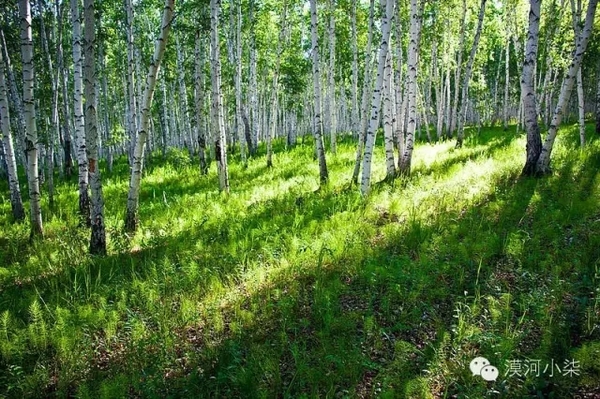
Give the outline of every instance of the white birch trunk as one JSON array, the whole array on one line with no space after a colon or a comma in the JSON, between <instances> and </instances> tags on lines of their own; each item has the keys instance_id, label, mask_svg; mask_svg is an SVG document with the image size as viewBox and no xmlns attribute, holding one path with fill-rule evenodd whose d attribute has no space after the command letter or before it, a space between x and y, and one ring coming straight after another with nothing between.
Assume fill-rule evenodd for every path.
<instances>
[{"instance_id":1,"label":"white birch trunk","mask_svg":"<svg viewBox=\"0 0 600 399\"><path fill-rule=\"evenodd\" d=\"M457 52L457 62L454 79L455 84L454 93L454 100L452 106L452 111L450 117L449 137L452 138L457 124L458 113L459 97L459 92L461 76L462 62L462 56L464 48L466 19L467 7L466 0L462 0L462 19L460 33L459 46Z\"/></svg>"},{"instance_id":2,"label":"white birch trunk","mask_svg":"<svg viewBox=\"0 0 600 399\"><path fill-rule=\"evenodd\" d=\"M585 24L581 33L576 39L576 46L573 58L563 82L557 105L554 111L551 123L540 155L537 162L536 169L536 174L546 174L550 172L550 158L553 146L564 111L570 97L577 72L580 67L587 44L591 35L596 8L598 0L590 0L587 10Z\"/></svg>"},{"instance_id":3,"label":"white birch trunk","mask_svg":"<svg viewBox=\"0 0 600 399\"><path fill-rule=\"evenodd\" d=\"M578 105L579 126L580 140L581 147L585 147L585 108L582 72L580 67L577 72L576 81L577 85ZM577 5L575 4L575 0L571 0L571 6L574 32L576 39L580 34L580 30L579 26L581 21L581 11L582 7L581 0L577 0Z\"/></svg>"},{"instance_id":4,"label":"white birch trunk","mask_svg":"<svg viewBox=\"0 0 600 399\"><path fill-rule=\"evenodd\" d=\"M388 51L384 73L383 102L383 122L384 142L386 162L386 179L392 179L396 176L396 171L394 155L394 143L393 130L394 118L393 111L394 107L393 103L392 78L392 56L391 51Z\"/></svg>"},{"instance_id":5,"label":"white birch trunk","mask_svg":"<svg viewBox=\"0 0 600 399\"><path fill-rule=\"evenodd\" d=\"M191 129L188 103L187 98L187 89L185 81L185 71L183 63L184 62L182 50L178 38L176 38L176 45L177 55L176 64L178 73L180 105L182 121L183 133L190 157L192 161L194 157L194 148Z\"/></svg>"},{"instance_id":6,"label":"white birch trunk","mask_svg":"<svg viewBox=\"0 0 600 399\"><path fill-rule=\"evenodd\" d=\"M248 89L249 103L249 119L252 141L248 143L251 155L255 155L257 150L258 142L258 120L259 116L258 111L257 71L257 63L256 46L254 8L254 0L249 0L249 22L250 26L249 39L249 51L250 55L249 76L249 85Z\"/></svg>"},{"instance_id":7,"label":"white birch trunk","mask_svg":"<svg viewBox=\"0 0 600 399\"><path fill-rule=\"evenodd\" d=\"M352 38L352 79L351 90L352 114L351 129L355 138L358 138L359 124L358 95L358 57L357 34L356 8L358 0L352 0L351 30Z\"/></svg>"},{"instance_id":8,"label":"white birch trunk","mask_svg":"<svg viewBox=\"0 0 600 399\"><path fill-rule=\"evenodd\" d=\"M242 115L242 65L243 61L242 56L242 22L243 24L241 6L241 0L236 1L237 12L236 35L236 62L235 85L236 109L236 123L238 139L240 146L240 153L242 165L246 166L247 164L246 153L247 141L243 130L245 125Z\"/></svg>"},{"instance_id":9,"label":"white birch trunk","mask_svg":"<svg viewBox=\"0 0 600 399\"><path fill-rule=\"evenodd\" d=\"M83 65L81 27L81 19L79 9L79 0L71 0L71 11L73 27L73 42L74 82L74 117L75 129L76 155L78 164L79 178L78 182L79 192L79 211L84 222L88 227L90 224L90 200L88 190L88 183L89 181L84 122L83 99L83 82L82 69Z\"/></svg>"},{"instance_id":10,"label":"white birch trunk","mask_svg":"<svg viewBox=\"0 0 600 399\"><path fill-rule=\"evenodd\" d=\"M229 182L226 146L227 146L224 123L222 90L221 83L221 68L219 44L219 17L221 4L221 0L211 0L211 60L212 101L213 123L215 146L215 155L219 180L220 191L229 192Z\"/></svg>"},{"instance_id":11,"label":"white birch trunk","mask_svg":"<svg viewBox=\"0 0 600 399\"><path fill-rule=\"evenodd\" d=\"M11 208L14 220L19 222L25 220L25 211L23 206L18 177L15 153L11 131L9 108L6 83L4 69L3 50L0 48L0 130L2 134L4 151L5 151L6 170L8 178L10 193L10 198Z\"/></svg>"},{"instance_id":12,"label":"white birch trunk","mask_svg":"<svg viewBox=\"0 0 600 399\"><path fill-rule=\"evenodd\" d=\"M277 118L279 103L278 105L279 83L279 75L281 59L281 55L283 50L283 44L285 36L287 12L287 5L285 1L282 6L283 8L280 24L279 36L276 48L275 63L273 74L273 79L271 89L271 95L270 122L269 127L266 132L266 149L267 153L266 155L267 167L269 168L273 166L272 161L272 141L276 134L277 126Z\"/></svg>"},{"instance_id":13,"label":"white birch trunk","mask_svg":"<svg viewBox=\"0 0 600 399\"><path fill-rule=\"evenodd\" d=\"M137 137L138 129L137 121L138 121L136 90L136 76L140 76L136 74L134 41L133 36L134 14L132 0L125 0L126 16L126 32L127 54L127 76L128 110L129 108L127 125L129 142L129 161L131 165L133 161L133 153Z\"/></svg>"},{"instance_id":14,"label":"white birch trunk","mask_svg":"<svg viewBox=\"0 0 600 399\"><path fill-rule=\"evenodd\" d=\"M401 175L408 176L410 173L414 143L414 136L416 128L417 110L417 92L418 48L419 44L421 24L420 23L420 14L418 0L411 0L410 7L410 36L408 58L407 89L408 105L408 119L404 151L399 158L399 163L398 168Z\"/></svg>"},{"instance_id":15,"label":"white birch trunk","mask_svg":"<svg viewBox=\"0 0 600 399\"><path fill-rule=\"evenodd\" d=\"M204 128L204 109L203 105L204 95L204 82L203 77L204 55L204 51L202 47L201 32L197 29L195 40L195 89L194 96L195 100L196 136L198 141L199 155L200 174L204 175L208 173L208 166L206 158L206 140Z\"/></svg>"},{"instance_id":16,"label":"white birch trunk","mask_svg":"<svg viewBox=\"0 0 600 399\"><path fill-rule=\"evenodd\" d=\"M337 110L336 105L335 74L335 48L336 44L335 27L335 20L336 0L330 0L329 7L330 5L330 19L328 37L329 35L329 63L328 86L328 98L330 138L330 149L333 154L336 154L337 142L336 132L337 126L337 121L336 114Z\"/></svg>"},{"instance_id":17,"label":"white birch trunk","mask_svg":"<svg viewBox=\"0 0 600 399\"><path fill-rule=\"evenodd\" d=\"M97 122L96 95L95 48L95 15L94 0L84 0L84 7L85 25L84 29L85 39L85 63L84 67L85 81L84 95L85 99L85 128L91 192L91 232L90 245L89 249L91 254L95 254L102 255L106 254L106 237L104 219L104 202L102 192L102 186L98 158L98 135Z\"/></svg>"},{"instance_id":18,"label":"white birch trunk","mask_svg":"<svg viewBox=\"0 0 600 399\"><path fill-rule=\"evenodd\" d=\"M41 198L39 185L38 164L38 151L37 147L38 143L34 97L34 72L33 45L31 24L32 20L29 0L19 0L19 11L21 22L21 49L23 80L23 98L24 118L26 135L25 142L25 148L27 156L27 169L31 214L31 236L43 236L43 230L41 208Z\"/></svg>"},{"instance_id":19,"label":"white birch trunk","mask_svg":"<svg viewBox=\"0 0 600 399\"><path fill-rule=\"evenodd\" d=\"M468 99L468 90L473 66L481 35L481 34L485 12L486 0L481 0L481 2L476 33L467 64L461 89L462 93L457 123L458 128L457 131L457 138L456 147L458 148L462 147L464 136L464 131L465 115Z\"/></svg>"},{"instance_id":20,"label":"white birch trunk","mask_svg":"<svg viewBox=\"0 0 600 399\"><path fill-rule=\"evenodd\" d=\"M321 117L321 97L320 74L319 56L318 33L317 7L316 0L310 0L311 20L311 35L313 68L312 66L314 92L313 96L314 104L314 126L315 148L317 157L319 162L320 180L321 184L325 184L328 180L328 173L325 155L325 148L323 140L323 127Z\"/></svg>"},{"instance_id":21,"label":"white birch trunk","mask_svg":"<svg viewBox=\"0 0 600 399\"><path fill-rule=\"evenodd\" d=\"M508 128L508 122L509 118L508 111L509 105L510 83L510 40L507 39L505 50L505 83L504 88L503 111L503 128L505 132Z\"/></svg>"},{"instance_id":22,"label":"white birch trunk","mask_svg":"<svg viewBox=\"0 0 600 399\"><path fill-rule=\"evenodd\" d=\"M127 207L125 224L125 228L130 231L136 231L139 222L138 218L139 198L145 144L147 137L152 101L158 74L171 27L175 0L165 0L161 24L161 30L160 35L156 41L153 57L149 67L143 99L141 111L141 121L134 151L127 203Z\"/></svg>"},{"instance_id":23,"label":"white birch trunk","mask_svg":"<svg viewBox=\"0 0 600 399\"><path fill-rule=\"evenodd\" d=\"M361 182L361 193L366 196L369 192L370 188L371 170L372 161L377 129L379 124L383 83L389 44L391 21L395 7L395 2L392 0L381 0L381 6L383 9L381 23L381 30L382 36L378 55L377 74L371 104L371 110L368 128L366 138L365 151L363 161L363 170Z\"/></svg>"},{"instance_id":24,"label":"white birch trunk","mask_svg":"<svg viewBox=\"0 0 600 399\"><path fill-rule=\"evenodd\" d=\"M533 82L534 78L534 66L536 61L538 49L540 18L541 0L532 0L530 5L529 22L529 30L526 45L525 58L523 66L521 81L521 102L524 108L524 116L527 133L526 158L526 162L522 173L527 176L535 173L535 166L541 150L541 140L539 128L537 120L538 115L536 108L536 95Z\"/></svg>"}]
</instances>

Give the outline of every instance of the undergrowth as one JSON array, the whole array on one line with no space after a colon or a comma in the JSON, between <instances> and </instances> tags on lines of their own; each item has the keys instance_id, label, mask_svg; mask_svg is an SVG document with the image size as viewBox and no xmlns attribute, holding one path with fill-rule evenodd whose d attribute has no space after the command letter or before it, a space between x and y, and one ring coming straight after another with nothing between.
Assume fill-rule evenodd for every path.
<instances>
[{"instance_id":1,"label":"undergrowth","mask_svg":"<svg viewBox=\"0 0 600 399\"><path fill-rule=\"evenodd\" d=\"M337 155L329 154L330 184L320 188L311 140L288 150L277 142L272 167L267 169L263 155L242 166L236 153L230 160L231 195L220 194L214 165L205 177L185 154L172 149L164 161L158 153L150 158L142 183L139 232L130 237L122 231L128 179L127 159L119 159L113 172L103 174L109 254L103 258L86 256L89 233L78 225L76 181L56 182L55 209L43 202L46 238L29 243L27 225L12 224L6 182L1 182L0 234L0 397L70 396L84 398L147 397L404 397L408 398L555 397L600 392L600 303L598 299L600 267L599 141L590 133L587 148L578 149L576 129L564 128L553 154L553 175L540 179L519 177L524 158L525 138L499 129L484 129L479 136L470 136L461 150L450 142L417 145L411 178L375 184L368 199L349 186L355 148L352 138L341 139ZM497 380L488 382L470 372L469 363L475 356L484 356L500 371ZM373 182L385 178L382 145L374 157ZM565 373L566 361L574 360L576 373Z\"/></svg>"}]
</instances>

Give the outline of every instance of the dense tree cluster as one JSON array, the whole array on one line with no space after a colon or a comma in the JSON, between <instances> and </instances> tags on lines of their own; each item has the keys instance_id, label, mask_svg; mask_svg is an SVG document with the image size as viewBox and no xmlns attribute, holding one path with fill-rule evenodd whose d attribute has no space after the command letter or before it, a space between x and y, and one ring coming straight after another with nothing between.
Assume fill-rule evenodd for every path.
<instances>
[{"instance_id":1,"label":"dense tree cluster","mask_svg":"<svg viewBox=\"0 0 600 399\"><path fill-rule=\"evenodd\" d=\"M294 146L298 136L312 135L322 184L328 181L327 157L335 157L337 137L348 133L356 139L357 149L352 179L365 195L369 192L374 145L379 128L383 129L387 178L410 174L414 140L456 140L456 148L464 145L466 126L503 125L505 130L514 125L527 131L527 152L523 174L540 176L549 172L552 147L562 120L574 114L580 126L581 146L585 144L584 119L594 117L600 133L600 41L593 28L597 1L519 0L368 1L336 0L303 2L262 0L149 1L37 0L19 0L18 6L2 5L0 79L1 170L10 183L10 198L15 221L25 219L16 167L22 164L27 172L32 236L43 235L41 199L42 189L53 204L53 176L70 177L77 162L80 220L92 229L91 253L106 253L101 168L112 168L114 157L128 156L131 169L125 228L136 230L144 160L154 150L165 156L169 148L185 148L204 175L215 160L220 190L229 192L228 157L238 156L245 165L247 158L260 156L259 143L265 143L267 167L277 168L272 141L283 136L288 146Z\"/></svg>"}]
</instances>

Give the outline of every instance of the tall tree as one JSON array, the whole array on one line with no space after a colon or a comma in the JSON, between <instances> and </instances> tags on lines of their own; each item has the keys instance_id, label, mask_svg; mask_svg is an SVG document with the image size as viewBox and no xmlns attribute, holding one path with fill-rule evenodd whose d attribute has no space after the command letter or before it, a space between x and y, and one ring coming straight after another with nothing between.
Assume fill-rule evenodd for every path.
<instances>
[{"instance_id":1,"label":"tall tree","mask_svg":"<svg viewBox=\"0 0 600 399\"><path fill-rule=\"evenodd\" d=\"M575 49L572 61L564 78L559 97L541 152L537 161L536 170L536 174L546 174L550 173L550 158L553 146L563 115L572 91L577 72L580 68L584 53L591 35L598 0L590 0L588 4L585 23L579 35L575 40Z\"/></svg>"},{"instance_id":2,"label":"tall tree","mask_svg":"<svg viewBox=\"0 0 600 399\"><path fill-rule=\"evenodd\" d=\"M279 86L279 77L281 61L281 57L283 49L284 41L286 35L287 13L287 3L285 0L282 5L283 9L280 21L279 36L276 47L275 62L275 66L273 72L273 78L271 94L272 98L271 109L270 115L271 119L267 133L266 139L267 155L266 157L267 161L267 167L272 167L272 140L275 135L277 126L277 118L279 106L278 98Z\"/></svg>"},{"instance_id":3,"label":"tall tree","mask_svg":"<svg viewBox=\"0 0 600 399\"><path fill-rule=\"evenodd\" d=\"M211 8L211 71L212 93L212 115L215 145L215 153L220 190L229 193L229 182L227 158L225 129L221 81L221 68L219 44L219 20L221 5L221 0L211 0L210 4Z\"/></svg>"},{"instance_id":4,"label":"tall tree","mask_svg":"<svg viewBox=\"0 0 600 399\"><path fill-rule=\"evenodd\" d=\"M477 29L465 71L463 81L461 87L461 91L462 91L457 124L458 127L457 132L457 140L456 147L458 148L462 147L464 136L464 129L465 115L468 99L468 90L475 58L481 35L485 12L486 0L481 0L480 10L479 12Z\"/></svg>"},{"instance_id":5,"label":"tall tree","mask_svg":"<svg viewBox=\"0 0 600 399\"><path fill-rule=\"evenodd\" d=\"M379 125L381 105L381 97L386 68L386 60L388 56L388 51L392 16L394 11L394 0L381 0L381 5L383 9L381 20L381 31L382 35L378 54L377 73L371 104L371 112L367 131L365 149L363 161L363 168L361 183L361 192L364 196L368 194L370 187L371 169L373 153L377 129Z\"/></svg>"},{"instance_id":6,"label":"tall tree","mask_svg":"<svg viewBox=\"0 0 600 399\"><path fill-rule=\"evenodd\" d=\"M38 137L37 132L34 93L34 56L31 24L32 20L31 11L29 0L19 0L19 8L21 23L21 50L23 81L23 101L25 128L26 129L25 148L27 156L27 171L31 213L31 237L39 236L43 236L43 229L41 209L41 196L39 187L38 160Z\"/></svg>"},{"instance_id":7,"label":"tall tree","mask_svg":"<svg viewBox=\"0 0 600 399\"><path fill-rule=\"evenodd\" d=\"M203 176L208 173L208 166L206 158L206 139L203 125L204 123L204 75L203 71L204 63L204 49L202 45L201 31L199 29L196 31L195 44L195 89L194 94L195 102L196 134L198 142L200 172Z\"/></svg>"},{"instance_id":8,"label":"tall tree","mask_svg":"<svg viewBox=\"0 0 600 399\"><path fill-rule=\"evenodd\" d=\"M75 130L76 154L78 165L79 210L84 223L89 226L91 222L90 217L90 201L88 187L89 182L88 169L88 163L86 149L85 131L83 101L83 60L82 51L81 20L79 8L80 4L80 0L71 0L71 12L73 28L73 54L74 70L73 74L74 80L74 116Z\"/></svg>"},{"instance_id":9,"label":"tall tree","mask_svg":"<svg viewBox=\"0 0 600 399\"><path fill-rule=\"evenodd\" d=\"M419 6L418 0L411 0L410 5L410 24L407 74L406 78L407 82L408 122L406 132L405 143L403 147L403 153L399 155L398 169L400 174L406 176L410 174L412 159L412 155L414 144L414 136L416 129L417 109L417 83L418 61L418 52L421 28L421 16L423 3Z\"/></svg>"},{"instance_id":10,"label":"tall tree","mask_svg":"<svg viewBox=\"0 0 600 399\"><path fill-rule=\"evenodd\" d=\"M536 108L536 94L534 88L534 71L538 50L540 20L541 0L530 0L529 27L526 45L525 54L521 78L521 98L524 108L524 120L527 134L526 155L526 162L522 172L523 175L534 175L536 164L542 148L540 132L538 124L538 116Z\"/></svg>"},{"instance_id":11,"label":"tall tree","mask_svg":"<svg viewBox=\"0 0 600 399\"><path fill-rule=\"evenodd\" d=\"M361 106L360 125L354 169L351 181L353 184L358 182L360 172L360 168L363 157L366 134L368 121L367 116L367 112L368 102L371 91L371 57L372 37L374 14L374 0L370 0L369 17L369 21L366 53L365 58L365 64L363 78L363 86Z\"/></svg>"},{"instance_id":12,"label":"tall tree","mask_svg":"<svg viewBox=\"0 0 600 399\"><path fill-rule=\"evenodd\" d=\"M579 122L580 142L582 147L585 146L585 105L583 83L582 68L580 67L577 72L576 78L578 102L578 112ZM576 38L580 36L580 32L582 1L580 0L570 0L571 6L573 27L574 33Z\"/></svg>"},{"instance_id":13,"label":"tall tree","mask_svg":"<svg viewBox=\"0 0 600 399\"><path fill-rule=\"evenodd\" d=\"M141 121L134 151L127 203L127 207L125 224L125 228L130 231L135 231L139 223L138 213L139 203L139 195L141 183L141 177L143 165L144 150L148 133L151 107L156 84L157 77L164 54L172 23L175 0L165 0L162 18L160 35L156 41L152 60L149 67L143 99L141 111Z\"/></svg>"},{"instance_id":14,"label":"tall tree","mask_svg":"<svg viewBox=\"0 0 600 399\"><path fill-rule=\"evenodd\" d=\"M17 167L10 125L10 119L7 92L4 69L4 62L2 52L0 48L0 127L3 138L3 147L5 152L6 170L8 177L10 193L10 200L12 212L15 221L23 221L25 218L25 211L24 211L17 172ZM3 45L0 41L0 47Z\"/></svg>"},{"instance_id":15,"label":"tall tree","mask_svg":"<svg viewBox=\"0 0 600 399\"><path fill-rule=\"evenodd\" d=\"M95 13L94 0L84 0L84 23L85 52L84 73L85 121L85 127L89 176L91 192L91 223L90 254L106 255L106 237L104 219L104 204L98 156L98 138L96 100L96 88L95 51Z\"/></svg>"},{"instance_id":16,"label":"tall tree","mask_svg":"<svg viewBox=\"0 0 600 399\"><path fill-rule=\"evenodd\" d=\"M321 114L321 88L320 81L321 77L319 59L318 30L317 7L316 0L310 0L311 24L311 36L312 48L311 48L313 64L312 68L313 74L313 85L314 89L313 100L314 111L313 120L313 128L315 140L316 152L319 164L320 178L321 185L328 181L328 173L325 155L325 151L323 137L323 128Z\"/></svg>"},{"instance_id":17,"label":"tall tree","mask_svg":"<svg viewBox=\"0 0 600 399\"><path fill-rule=\"evenodd\" d=\"M329 0L329 6L330 18L328 31L329 45L329 62L328 85L328 103L329 117L330 149L333 154L336 154L337 140L336 133L337 125L336 116L337 112L336 105L335 74L335 64L336 38L335 29L336 21L335 17L336 5L336 0Z\"/></svg>"}]
</instances>

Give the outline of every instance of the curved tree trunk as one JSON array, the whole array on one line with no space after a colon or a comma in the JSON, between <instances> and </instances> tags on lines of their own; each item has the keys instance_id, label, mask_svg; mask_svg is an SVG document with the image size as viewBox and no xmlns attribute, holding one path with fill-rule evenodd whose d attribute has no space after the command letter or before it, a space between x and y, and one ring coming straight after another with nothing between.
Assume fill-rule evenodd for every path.
<instances>
[{"instance_id":1,"label":"curved tree trunk","mask_svg":"<svg viewBox=\"0 0 600 399\"><path fill-rule=\"evenodd\" d=\"M23 93L24 117L26 133L25 146L26 144L29 193L30 198L31 218L31 236L43 236L43 230L41 210L41 198L39 186L38 163L38 152L37 148L38 142L34 96L34 78L33 45L31 23L31 10L29 0L19 0L19 9L21 21L21 48L23 79Z\"/></svg>"},{"instance_id":2,"label":"curved tree trunk","mask_svg":"<svg viewBox=\"0 0 600 399\"><path fill-rule=\"evenodd\" d=\"M17 168L12 136L10 128L10 117L4 69L4 62L1 48L0 50L0 128L3 138L3 145L5 153L6 166L6 170L8 177L10 193L10 200L12 212L15 221L24 221L25 215L20 189L17 172ZM0 46L2 46L1 41Z\"/></svg>"},{"instance_id":3,"label":"curved tree trunk","mask_svg":"<svg viewBox=\"0 0 600 399\"><path fill-rule=\"evenodd\" d=\"M554 112L546 138L536 165L536 174L546 174L550 173L550 158L555 138L564 113L564 108L566 107L569 100L577 72L580 67L587 44L591 35L596 8L598 0L590 0L587 10L585 24L581 32L580 36L576 38L576 46L573 58L563 82L557 105Z\"/></svg>"},{"instance_id":4,"label":"curved tree trunk","mask_svg":"<svg viewBox=\"0 0 600 399\"><path fill-rule=\"evenodd\" d=\"M159 37L155 44L154 54L148 72L141 110L141 121L134 152L128 195L125 228L130 231L136 231L139 222L138 218L139 198L145 143L147 138L151 107L158 74L171 27L175 0L165 0L161 24L161 32Z\"/></svg>"}]
</instances>

